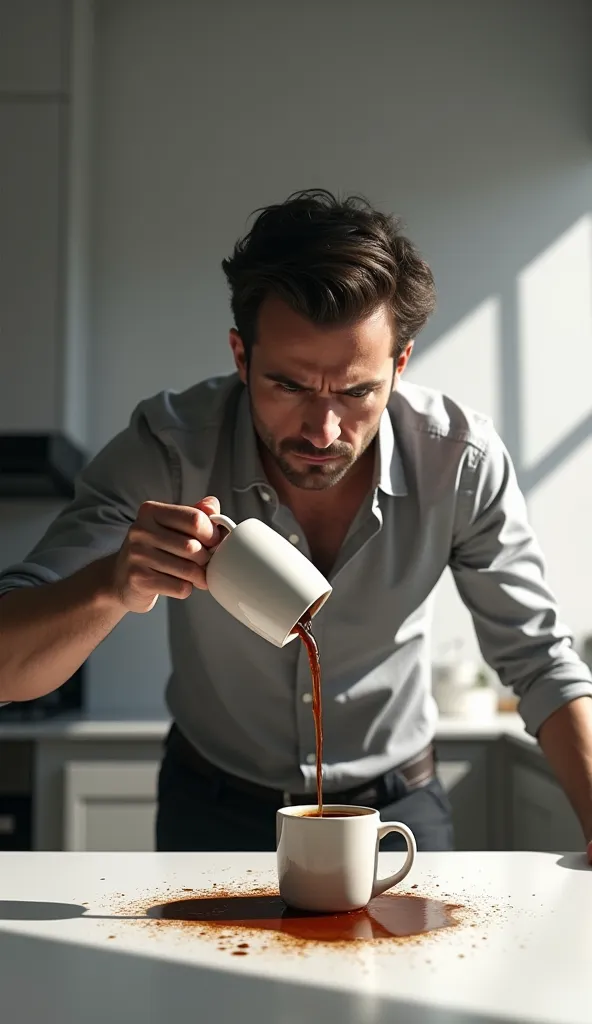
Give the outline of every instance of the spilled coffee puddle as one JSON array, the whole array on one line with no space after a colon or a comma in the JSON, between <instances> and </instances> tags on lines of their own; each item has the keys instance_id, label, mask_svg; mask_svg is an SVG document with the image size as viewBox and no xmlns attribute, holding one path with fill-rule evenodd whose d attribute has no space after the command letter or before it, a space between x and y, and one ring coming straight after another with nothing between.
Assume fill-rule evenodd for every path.
<instances>
[{"instance_id":1,"label":"spilled coffee puddle","mask_svg":"<svg viewBox=\"0 0 592 1024\"><path fill-rule=\"evenodd\" d=\"M190 898L175 899L151 905L145 908L146 917L161 926L171 925L194 931L201 938L215 938L220 949L232 949L234 955L246 955L250 948L249 942L238 941L258 933L273 933L282 940L282 945L303 947L312 944L342 945L353 943L412 940L443 929L457 926L456 912L461 911L463 906L420 896L387 894L377 897L363 910L348 913L326 914L299 911L288 907L276 893L218 893L210 895L199 894Z\"/></svg>"}]
</instances>

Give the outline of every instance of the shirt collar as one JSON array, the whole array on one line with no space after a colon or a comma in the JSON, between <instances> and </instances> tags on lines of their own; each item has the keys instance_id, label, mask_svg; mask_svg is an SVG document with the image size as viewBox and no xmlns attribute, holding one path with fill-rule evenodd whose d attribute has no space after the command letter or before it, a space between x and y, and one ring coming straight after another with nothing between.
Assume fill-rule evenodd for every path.
<instances>
[{"instance_id":1,"label":"shirt collar","mask_svg":"<svg viewBox=\"0 0 592 1024\"><path fill-rule=\"evenodd\" d=\"M390 496L406 496L408 492L404 469L399 448L397 444L390 412L388 405L382 414L379 426L376 459L375 481L379 489Z\"/></svg>"},{"instance_id":2,"label":"shirt collar","mask_svg":"<svg viewBox=\"0 0 592 1024\"><path fill-rule=\"evenodd\" d=\"M256 487L269 487L260 459L254 426L252 421L248 391L244 388L238 403L234 434L233 489L237 491L246 491ZM404 470L388 406L381 417L377 439L375 478L375 486L390 496L404 496L408 493Z\"/></svg>"}]
</instances>

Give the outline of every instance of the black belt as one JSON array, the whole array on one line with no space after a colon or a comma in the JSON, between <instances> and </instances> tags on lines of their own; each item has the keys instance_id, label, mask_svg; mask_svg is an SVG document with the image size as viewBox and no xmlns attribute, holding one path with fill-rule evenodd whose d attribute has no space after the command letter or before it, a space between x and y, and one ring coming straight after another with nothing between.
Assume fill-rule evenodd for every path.
<instances>
[{"instance_id":1,"label":"black belt","mask_svg":"<svg viewBox=\"0 0 592 1024\"><path fill-rule=\"evenodd\" d=\"M419 755L368 783L340 792L331 792L326 794L328 802L381 807L402 797L407 792L424 786L435 777L435 760L433 747L431 743ZM222 781L230 788L278 806L314 803L314 794L291 793L254 783L217 768L204 758L186 738L174 723L167 739L167 748L196 774L213 780Z\"/></svg>"}]
</instances>

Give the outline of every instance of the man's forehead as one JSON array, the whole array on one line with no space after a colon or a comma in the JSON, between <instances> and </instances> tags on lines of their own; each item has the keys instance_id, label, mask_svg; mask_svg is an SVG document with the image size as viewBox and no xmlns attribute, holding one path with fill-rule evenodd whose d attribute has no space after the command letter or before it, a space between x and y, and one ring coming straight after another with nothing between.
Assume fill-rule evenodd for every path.
<instances>
[{"instance_id":1,"label":"man's forehead","mask_svg":"<svg viewBox=\"0 0 592 1024\"><path fill-rule=\"evenodd\" d=\"M304 322L299 316L295 321L288 318L287 322L271 317L260 324L252 354L257 366L263 372L275 372L295 376L336 376L356 379L388 373L392 352L392 328L383 318L376 315L371 321L355 324L322 326Z\"/></svg>"},{"instance_id":2,"label":"man's forehead","mask_svg":"<svg viewBox=\"0 0 592 1024\"><path fill-rule=\"evenodd\" d=\"M270 378L282 378L303 384L324 381L346 386L351 386L360 382L369 383L389 376L392 363L389 353L378 353L354 354L349 359L345 353L327 353L320 348L313 352L304 353L294 349L276 347L266 351L263 346L256 345L253 350L254 370Z\"/></svg>"}]
</instances>

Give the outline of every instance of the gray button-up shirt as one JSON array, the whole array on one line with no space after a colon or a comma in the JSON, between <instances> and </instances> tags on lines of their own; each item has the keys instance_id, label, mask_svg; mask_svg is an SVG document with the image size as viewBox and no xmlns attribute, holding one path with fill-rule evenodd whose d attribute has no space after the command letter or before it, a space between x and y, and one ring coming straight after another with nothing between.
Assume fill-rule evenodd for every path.
<instances>
[{"instance_id":1,"label":"gray button-up shirt","mask_svg":"<svg viewBox=\"0 0 592 1024\"><path fill-rule=\"evenodd\" d=\"M527 521L525 505L507 452L489 420L428 389L401 382L382 417L378 436L375 485L350 530L329 579L334 593L315 619L323 672L326 790L330 792L363 783L416 755L433 737L437 712L431 693L429 637L433 589L445 568L450 565L461 596L471 613L485 659L517 696L527 729L534 735L546 717L570 699L592 694L591 674L573 651L569 632L558 622L556 604L545 582L541 554ZM74 500L59 516L26 560L0 575L0 591L57 580L118 549L143 500L193 505L208 493L219 497L222 511L238 521L257 516L310 555L302 529L267 481L259 460L247 393L234 375L201 383L180 394L164 392L139 404L128 427L103 449L81 474ZM298 640L279 650L230 617L207 592L197 590L185 601L168 600L172 672L167 689L168 707L184 733L204 756L221 768L253 781L294 792L314 792L314 732L310 701L311 682L306 654Z\"/></svg>"}]
</instances>

